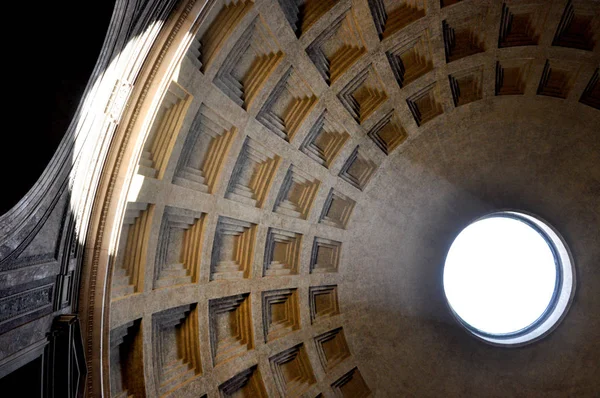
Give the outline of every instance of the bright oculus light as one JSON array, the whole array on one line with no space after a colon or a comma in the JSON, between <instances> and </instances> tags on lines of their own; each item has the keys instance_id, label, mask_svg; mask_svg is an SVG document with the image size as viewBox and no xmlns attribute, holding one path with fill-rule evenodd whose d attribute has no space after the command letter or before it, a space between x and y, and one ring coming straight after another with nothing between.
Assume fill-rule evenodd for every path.
<instances>
[{"instance_id":1,"label":"bright oculus light","mask_svg":"<svg viewBox=\"0 0 600 398\"><path fill-rule=\"evenodd\" d=\"M565 314L574 291L574 273L570 254L561 237L546 222L527 214L511 211L495 212L477 220L465 228L453 242L446 259L443 278L445 294L454 315L465 328L481 339L499 345L521 345L538 339L552 330Z\"/></svg>"}]
</instances>

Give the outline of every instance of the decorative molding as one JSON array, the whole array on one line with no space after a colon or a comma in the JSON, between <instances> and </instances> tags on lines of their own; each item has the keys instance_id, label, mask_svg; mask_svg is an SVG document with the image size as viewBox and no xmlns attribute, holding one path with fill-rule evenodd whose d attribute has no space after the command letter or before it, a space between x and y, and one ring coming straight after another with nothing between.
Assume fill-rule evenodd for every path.
<instances>
[{"instance_id":1,"label":"decorative molding","mask_svg":"<svg viewBox=\"0 0 600 398\"><path fill-rule=\"evenodd\" d=\"M211 345L212 359L215 366L230 359L244 354L254 348L251 310L249 292L244 294L209 300L209 329Z\"/></svg>"},{"instance_id":2,"label":"decorative molding","mask_svg":"<svg viewBox=\"0 0 600 398\"><path fill-rule=\"evenodd\" d=\"M317 273L338 272L340 260L342 243L334 240L318 237L315 236L311 253L310 270L311 273Z\"/></svg>"},{"instance_id":3,"label":"decorative molding","mask_svg":"<svg viewBox=\"0 0 600 398\"><path fill-rule=\"evenodd\" d=\"M106 106L105 112L112 121L112 122L116 123L119 121L124 110L132 90L132 84L126 81L117 80L113 89L113 91L108 102Z\"/></svg>"},{"instance_id":4,"label":"decorative molding","mask_svg":"<svg viewBox=\"0 0 600 398\"><path fill-rule=\"evenodd\" d=\"M326 13L337 4L340 0L278 0L280 6L293 31L298 38L304 33Z\"/></svg>"},{"instance_id":5,"label":"decorative molding","mask_svg":"<svg viewBox=\"0 0 600 398\"><path fill-rule=\"evenodd\" d=\"M282 184L274 205L273 211L277 213L292 217L306 220L310 213L317 193L321 184L321 182L294 166L290 165Z\"/></svg>"},{"instance_id":6,"label":"decorative molding","mask_svg":"<svg viewBox=\"0 0 600 398\"><path fill-rule=\"evenodd\" d=\"M324 371L329 372L351 355L345 338L343 329L341 327L319 335L314 338L318 356Z\"/></svg>"},{"instance_id":7,"label":"decorative molding","mask_svg":"<svg viewBox=\"0 0 600 398\"><path fill-rule=\"evenodd\" d=\"M85 315L86 364L88 372L86 391L87 396L92 398L103 393L109 394L108 385L98 377L98 373L94 373L94 369L100 369L107 358L107 353L103 351L101 341L105 341L108 337L106 333L97 333L98 329L96 322L97 315L103 318L100 322L108 320L108 311L102 312L97 309L97 300L103 300L107 305L108 301L102 293L102 289L97 290L99 279L99 273L105 272L100 268L100 260L103 249L109 244L105 238L105 231L110 213L117 204L115 200L118 194L115 190L116 185L121 183L119 179L119 174L125 155L125 151L129 144L146 98L162 64L184 22L196 4L196 0L188 0L183 6L171 30L164 41L154 46L157 51L154 63L149 69L140 90L136 95L135 104L122 125L126 126L120 134L120 146L114 159L106 165L110 169L104 173L105 179L101 192L92 200L97 204L97 210L90 212L90 218L93 222L92 227L95 232L86 240L91 248L91 253L84 260L84 265L88 268L86 276L90 279L85 281L82 291L86 296L82 310ZM144 29L156 20L164 20L171 12L177 1L171 0L164 2L157 0L147 5L150 16L146 20L147 25L140 27ZM142 69L142 64L146 59L141 52L138 63L131 66L130 75L134 75ZM151 44L157 38L159 30L152 31L146 38ZM120 27L120 22L116 21L113 25ZM145 51L150 52L150 46Z\"/></svg>"},{"instance_id":8,"label":"decorative molding","mask_svg":"<svg viewBox=\"0 0 600 398\"><path fill-rule=\"evenodd\" d=\"M0 380L22 367L34 361L40 361L44 362L47 354L47 347L50 341L46 338L35 342L16 352L1 359L0 360Z\"/></svg>"},{"instance_id":9,"label":"decorative molding","mask_svg":"<svg viewBox=\"0 0 600 398\"><path fill-rule=\"evenodd\" d=\"M479 100L483 99L483 65L477 67L454 73L448 76L453 100L455 107L463 105Z\"/></svg>"},{"instance_id":10,"label":"decorative molding","mask_svg":"<svg viewBox=\"0 0 600 398\"><path fill-rule=\"evenodd\" d=\"M374 69L373 65L369 65L348 82L338 95L339 99L347 110L357 123L361 124L389 98L385 91L384 86Z\"/></svg>"},{"instance_id":11,"label":"decorative molding","mask_svg":"<svg viewBox=\"0 0 600 398\"><path fill-rule=\"evenodd\" d=\"M230 178L225 197L232 200L254 207L262 208L271 186L277 169L281 161L281 158L250 137L246 137Z\"/></svg>"},{"instance_id":12,"label":"decorative molding","mask_svg":"<svg viewBox=\"0 0 600 398\"><path fill-rule=\"evenodd\" d=\"M267 232L267 237L266 241L263 271L263 276L295 275L299 273L300 255L302 244L302 234L292 232L275 228L269 228Z\"/></svg>"},{"instance_id":13,"label":"decorative molding","mask_svg":"<svg viewBox=\"0 0 600 398\"><path fill-rule=\"evenodd\" d=\"M326 109L317 119L299 149L312 159L327 168L329 168L350 136L346 130L337 123L331 119Z\"/></svg>"},{"instance_id":14,"label":"decorative molding","mask_svg":"<svg viewBox=\"0 0 600 398\"><path fill-rule=\"evenodd\" d=\"M9 247L8 245L0 246L0 272L9 271L15 271L24 267L49 263L62 262L64 257L68 255L65 247L72 242L66 241L67 236L71 236L72 232L67 232L73 229L73 218L70 214L70 196L66 191L66 186L63 186L53 199L48 209L43 213L32 231L14 247ZM45 243L43 251L38 248L35 252L28 251L28 247L39 240Z\"/></svg>"},{"instance_id":15,"label":"decorative molding","mask_svg":"<svg viewBox=\"0 0 600 398\"><path fill-rule=\"evenodd\" d=\"M319 221L320 223L343 229L346 228L353 211L355 205L355 201L331 188L324 205Z\"/></svg>"},{"instance_id":16,"label":"decorative molding","mask_svg":"<svg viewBox=\"0 0 600 398\"><path fill-rule=\"evenodd\" d=\"M284 289L262 292L262 299L263 327L265 343L272 341L290 333L300 328L300 320L298 296L297 288L291 289Z\"/></svg>"},{"instance_id":17,"label":"decorative molding","mask_svg":"<svg viewBox=\"0 0 600 398\"><path fill-rule=\"evenodd\" d=\"M271 74L283 58L284 55L275 37L261 17L257 17L250 25L238 40L221 66L213 82L226 95L238 105L244 109L249 109L257 95Z\"/></svg>"},{"instance_id":18,"label":"decorative molding","mask_svg":"<svg viewBox=\"0 0 600 398\"><path fill-rule=\"evenodd\" d=\"M335 393L336 397L341 398L351 397L360 398L371 396L371 392L358 369L355 367L340 378L331 385Z\"/></svg>"},{"instance_id":19,"label":"decorative molding","mask_svg":"<svg viewBox=\"0 0 600 398\"><path fill-rule=\"evenodd\" d=\"M282 397L299 397L311 387L316 381L312 368L304 346L302 343L283 351L269 358L269 361L276 385Z\"/></svg>"},{"instance_id":20,"label":"decorative molding","mask_svg":"<svg viewBox=\"0 0 600 398\"><path fill-rule=\"evenodd\" d=\"M589 82L583 92L579 100L579 102L597 109L600 110L600 82L599 84L600 75L599 68L596 69Z\"/></svg>"},{"instance_id":21,"label":"decorative molding","mask_svg":"<svg viewBox=\"0 0 600 398\"><path fill-rule=\"evenodd\" d=\"M53 397L57 397L74 398L83 396L84 392L84 382L87 372L85 364L84 350L82 342L82 337L78 316L70 314L62 314L53 319L51 331L48 336L49 342L45 355L47 371L46 375L45 386L46 390L44 396Z\"/></svg>"},{"instance_id":22,"label":"decorative molding","mask_svg":"<svg viewBox=\"0 0 600 398\"><path fill-rule=\"evenodd\" d=\"M127 220L129 218L128 211L125 207L126 190L131 176L125 170L131 167L135 160L130 162L130 159L137 156L136 152L140 148L133 143L138 134L143 134L148 131L147 126L151 118L150 116L154 113L157 106L160 107L160 93L164 91L164 82L170 79L163 79L164 75L170 77L171 67L176 69L175 65L178 61L174 62L170 62L170 55L166 54L164 50L163 44L174 47L176 43L182 52L186 52L183 49L184 45L179 46L178 39L172 37L171 27L181 27L185 24L189 24L193 23L197 26L201 22L194 22L194 18L192 18L192 14L186 14L185 11L194 4L193 0L191 3L182 3L177 12L179 14L174 14L176 18L171 19L165 24L169 29L162 29L162 23L153 24L153 29L156 34L162 30L160 41L156 42L160 44L153 44L156 36L149 35L144 35L142 29L141 33L136 30L132 32L138 32L138 40L144 44L140 48L133 46L129 49L137 54L141 61L145 61L147 66L145 71L150 73L150 80L148 80L148 75L142 75L138 76L137 71L133 71L127 70L128 79L122 80L115 80L113 74L110 75L111 85L114 89L110 95L110 87L106 84L102 83L107 95L113 96L106 101L107 98L103 98L102 105L99 109L103 109L106 113L95 120L94 123L101 124L105 124L101 133L102 138L100 139L94 136L87 137L88 142L85 143L86 148L90 150L92 143L95 149L89 151L92 162L86 157L74 156L73 165L68 165L73 167L72 181L78 184L73 192L76 197L65 199L67 203L64 207L67 211L62 210L62 204L48 211L48 217L53 216L53 212L60 213L60 216L67 221L60 229L63 233L59 239L58 247L56 251L51 254L55 257L36 257L36 261L38 260L45 263L47 261L55 261L51 267L60 267L61 272L57 276L56 284L52 294L54 298L53 305L54 309L60 308L64 311L68 311L67 307L71 304L67 299L73 291L73 287L78 287L77 278L77 273L80 268L82 257L85 253L85 260L86 264L85 269L85 280L81 290L83 295L81 301L81 311L84 318L84 327L87 332L86 341L87 347L90 376L94 376L95 380L89 382L87 395L91 397L104 393L106 395L106 386L102 386L101 383L108 384L106 376L111 368L105 359L110 356L110 349L109 340L112 345L112 338L108 339L107 334L111 331L108 329L109 321L109 307L110 303L103 301L106 297L107 293L109 297L112 290L113 294L116 290L115 287L118 281L118 275L112 275L112 271L118 272L119 268L117 267L119 260L119 255L121 251L115 249L116 242L123 242L126 246L128 239L126 239L130 232L125 233L121 232L122 239L119 239L119 234L118 230L126 225L130 228L134 228L136 221L135 216L133 224L125 224L121 225L121 216ZM344 129L332 129L332 131L326 131L328 122L324 116L322 125L316 131L313 136L312 129L309 133L310 140L305 141L307 144L302 147L305 153L316 161L327 166L331 166L333 160L339 152L341 147L346 143L349 136ZM385 121L381 127L376 130L373 126L369 131L369 137L387 154L394 150L406 137L406 133L399 122L397 114L393 114L387 119L387 113L379 122ZM220 117L217 112L211 109L210 112L206 112L205 104L199 105L202 110L202 117L208 121L201 127L204 129L208 123L213 123L212 127L218 130L215 136L211 136L212 140L216 140L220 137L227 137L227 140L223 138L223 144L218 144L214 143L214 146L230 146L233 140L236 127L228 123L225 119ZM36 213L31 213L30 217L27 222L31 222L35 219L40 228L32 230L29 225L23 224L23 233L28 233L27 238L29 243L34 242L33 238L36 236L40 237L42 228L50 223L50 218L43 218L47 216L39 211ZM461 86L461 82L465 83L459 79L461 71L449 75L456 80L450 79L451 84L455 84L451 88L455 104L460 105L459 103L466 97L471 97L465 93L465 86ZM594 77L583 92L579 100L583 103L598 108L590 103L597 103L597 71L595 72L596 79L593 85ZM139 292L143 290L143 277L145 264L141 264L141 270L135 271L135 274L141 275L142 279L131 278L126 276L127 286L133 286L133 292L136 292L136 284L142 283L137 288ZM334 216L334 214L326 214L319 219L322 223L334 226L338 226L341 224L346 225L348 219L339 218ZM13 254L22 248L26 250L27 246L22 244L26 240L21 240L17 249L13 250L14 244L20 239L22 235L16 236L10 239L14 240L5 246L3 241L1 250L7 249L5 252ZM127 297L120 303L114 303L112 308L117 308L116 314L122 318L123 314L119 314L118 306L137 305L143 297L138 295L135 297ZM208 183L199 183L194 189L201 192L212 193L216 191L215 186ZM282 142L278 142L274 147L283 155L288 155L288 150L283 151L282 148L289 148L292 150L297 147L292 140L292 146ZM154 185L162 184L162 182L149 180L150 179L139 178L139 180L144 182L144 191L140 193L147 194L146 187L151 189ZM291 176L289 180L296 182L303 181L296 176L303 176L303 171L298 169L294 170L290 167L287 174L296 177L295 181ZM200 219L194 217L194 223L181 222L179 229L184 230L193 229L196 224ZM347 173L354 163L349 160L344 166L345 170L342 170L341 177L351 178L353 173ZM295 220L286 220L291 225L283 224L278 224L277 227L282 227L295 229L294 225L298 224L300 226L306 224L301 221ZM242 214L240 209L245 209L236 203L229 202L225 202L229 207L230 205L233 212L228 214ZM171 14L171 2L162 2L161 9L161 13ZM135 5L143 11L145 6L155 7L157 3L151 0L147 3L140 2ZM346 198L341 194L337 196L342 200L349 199L350 206L344 206L344 210L350 208L348 215L349 218L354 204L353 199ZM321 260L315 260L314 264L310 265L311 272L320 272ZM141 212L147 211L150 215L146 222L150 223L152 220L153 205L149 204L147 208L143 209ZM176 133L175 133L161 142L166 143L170 145L174 142L173 139L178 134L184 134L185 132ZM127 88L121 87L119 81L130 81L139 83ZM255 204L251 206L264 207L265 198L269 195L270 189L268 187L259 191L265 194L262 205L258 206ZM270 217L275 216L267 214L269 212L260 211L256 209L250 209L246 208L246 210L256 213L256 215L263 214ZM315 31L301 43L304 46L308 44L312 38L319 33ZM304 192L316 192L320 182L309 175L309 179L305 179L310 183L317 182L317 187L315 191L308 190ZM387 44L391 44L396 38L400 38L401 33L393 38L383 43L384 48L389 48ZM332 189L327 200L329 206L335 203ZM54 189L58 186L53 183L52 189L47 192L48 197L55 197ZM154 47L152 56L148 57L144 51L145 47L149 48ZM329 270L324 272L334 272L334 267L329 263L325 263L328 266L321 268ZM225 151L220 155L214 155L214 157L222 156L221 159L233 156ZM213 165L210 164L211 170L223 168L223 163ZM571 86L574 92L567 91L568 94L578 94L582 92L575 87ZM196 78L202 82L207 78L199 74L195 71L191 71L197 74ZM272 169L272 173L269 184L273 182L277 166ZM288 339L283 339L275 344L280 346L275 350L280 350L281 346ZM359 178L354 178L359 182L355 185L359 188L364 186L365 182L361 182ZM197 143L198 147L203 149L212 146L213 144L208 145ZM12 260L2 264L10 266L17 264L17 262ZM191 43L194 31L190 30L190 39L181 39ZM244 361L254 358L252 352L249 356L239 359ZM60 189L71 190L71 185L61 185ZM575 106L580 106L574 102L578 100L571 95L569 98ZM186 186L189 182L182 179L177 184ZM586 82L577 80L578 84L577 87L582 88ZM100 370L104 368L104 380L100 380ZM145 27L146 23L144 19L139 19L141 27ZM147 14L151 14L151 11L145 11L145 14L149 21L153 19ZM258 96L262 99L267 97L268 93L264 92ZM114 131L114 123L119 123L118 133ZM176 19L185 13L185 22ZM243 24L244 26L239 28L239 34L250 19L249 17ZM26 266L31 265L39 265L36 263L20 263L20 265ZM147 228L143 226L140 230L142 234L147 233ZM395 133L389 135L391 138L381 138L388 136L388 128ZM196 165L204 163L204 160L195 159ZM161 210L164 203L161 199L157 203ZM139 250L140 253L144 252L143 248L135 247L131 250ZM329 231L326 227L319 226L317 229L321 229L325 232ZM227 168L228 172L235 159L231 158L231 165L228 164ZM350 76L342 76L341 78L345 83ZM374 112L373 117L379 118L380 112ZM184 144L184 151L190 147L186 141ZM159 219L155 219L153 225L159 226ZM301 293L305 289L304 285L300 285L299 290ZM469 67L474 63L465 61L464 64ZM181 178L177 174L181 171L178 167L175 173L177 178ZM177 188L175 189L175 193L186 192ZM128 57L124 54L121 60L123 63ZM335 151L328 152L322 148L335 149ZM259 217L252 217L251 219L258 223ZM168 238L165 243L168 248L171 242ZM183 75L179 77L185 80L190 76ZM367 121L365 128L374 125ZM331 173L321 169L320 172L330 175ZM131 240L139 242L142 238L138 237ZM343 232L330 231L335 234L331 236L337 236L338 232L343 234ZM211 75L217 72L217 69L209 71ZM256 228L255 224L250 223L249 228ZM332 207L330 207L325 213L333 212ZM7 224L3 224L2 228L11 228ZM105 282L113 285L112 287L104 286ZM222 199L224 189L219 189ZM327 321L324 325L318 325L324 327L331 327L332 325L327 326ZM544 90L548 90L551 84L547 84ZM290 189L288 185L288 190L285 197L289 196ZM357 130L352 134L362 131L359 126ZM382 58L379 62L385 64L385 59ZM164 62L160 70L155 69ZM310 211L310 206L305 218L307 219ZM280 208L277 208L276 212L282 214ZM148 291L148 285L146 285L146 291L155 294L155 292ZM82 197L81 195L83 191L88 196ZM122 295L118 295L119 299L129 294ZM480 93L480 85L475 92ZM204 385L202 385L202 392L206 391ZM306 233L312 236L315 231ZM132 279L136 281L131 284L128 282ZM219 180L218 176L213 178L214 181ZM158 294L166 294L169 292L158 292ZM235 116L238 119L242 120L242 116ZM188 192L189 195L196 195L196 193ZM326 385L332 380L327 378ZM202 13L200 16L198 21L202 21ZM251 261L248 270L252 270ZM128 62L136 63L137 61L128 60ZM84 179L89 180L88 182L80 182ZM334 12L342 11L340 7ZM255 393L256 396L261 396L261 393ZM323 96L324 99L329 100L329 97ZM399 127L392 130L391 126ZM189 132L188 137L192 136L192 132ZM299 136L304 135L304 131L302 131ZM213 157L212 151L208 156ZM344 191L353 189L348 187ZM469 83L468 78L466 83L468 87ZM537 98L536 101L540 101L543 99ZM307 230L299 228L298 230L307 231ZM307 336L310 340L312 334ZM205 82L210 85L210 80ZM85 132L81 132L82 136L85 135ZM458 68L452 68L453 72ZM240 111L240 115L246 114ZM353 142L353 146L357 144L357 142ZM164 171L164 167L158 167ZM85 252L83 244L85 240ZM197 279L194 275L191 279ZM281 192L285 191L282 186ZM55 209L61 207L60 211ZM154 372L150 370L151 376ZM121 68L118 65L114 68ZM48 203L49 202L44 202L44 206ZM552 77L548 78L552 82ZM240 128L244 125L240 123ZM202 132L198 134L204 134L204 130ZM212 221L210 225L215 225ZM231 292L227 294L236 293L237 292ZM7 296L3 296L2 299L3 300ZM327 27L323 26L320 30ZM166 261L164 264L171 263ZM50 266L48 263L43 265ZM308 348L313 349L312 345ZM244 367L249 365L247 362ZM271 382L270 377L267 381ZM581 62L587 62L585 59ZM265 141L271 143L268 139ZM333 177L335 180L335 171ZM41 206L36 209L42 209ZM302 218L301 212L299 218ZM286 231L277 229L277 231ZM50 247L46 245L43 248ZM319 329L320 332L325 329ZM339 376L336 373L334 377ZM69 158L72 154L70 151ZM166 180L164 183L169 184ZM145 336L149 339L152 337ZM417 27L416 23L413 27ZM219 92L216 96L220 96ZM385 113L382 109L381 113ZM293 140L289 136L288 139ZM83 140L81 144L83 148ZM105 272L109 272L108 276ZM101 348L103 352L99 352ZM347 369L339 369L340 371ZM227 377L231 377L230 373ZM332 14L331 19L334 19ZM165 57L164 60L160 57ZM171 170L171 165L168 169ZM162 240L163 235L159 240ZM153 274L150 271L149 275ZM237 359L236 362L241 362ZM457 64L454 66L461 66ZM322 91L315 91L320 93ZM252 240L254 244L254 237ZM213 276L212 269L211 276ZM375 125L379 124L378 121ZM442 11L444 14L446 11ZM186 29L180 29L183 31ZM552 99L549 101L555 101ZM274 157L278 157L276 154ZM331 185L329 182L327 185ZM88 228L88 222L90 223Z\"/></svg>"},{"instance_id":23,"label":"decorative molding","mask_svg":"<svg viewBox=\"0 0 600 398\"><path fill-rule=\"evenodd\" d=\"M403 41L393 46L390 50L386 51L386 55L398 84L402 88L408 85L422 76L433 70L431 46L429 30L426 29L415 38Z\"/></svg>"},{"instance_id":24,"label":"decorative molding","mask_svg":"<svg viewBox=\"0 0 600 398\"><path fill-rule=\"evenodd\" d=\"M375 163L364 155L360 149L360 146L357 146L346 161L339 174L339 177L361 191L365 188L377 167Z\"/></svg>"},{"instance_id":25,"label":"decorative molding","mask_svg":"<svg viewBox=\"0 0 600 398\"><path fill-rule=\"evenodd\" d=\"M202 104L195 117L185 142L172 183L206 193L214 193L224 164L238 129L206 105Z\"/></svg>"},{"instance_id":26,"label":"decorative molding","mask_svg":"<svg viewBox=\"0 0 600 398\"><path fill-rule=\"evenodd\" d=\"M292 66L290 67L273 89L267 100L256 117L256 119L268 129L278 136L289 142L291 142L296 133L313 108L317 101L317 99L308 85Z\"/></svg>"},{"instance_id":27,"label":"decorative molding","mask_svg":"<svg viewBox=\"0 0 600 398\"><path fill-rule=\"evenodd\" d=\"M219 216L215 233L212 253L211 258L211 270L210 279L213 280L249 278L254 255L254 250L256 235L256 225L251 223L222 216Z\"/></svg>"},{"instance_id":28,"label":"decorative molding","mask_svg":"<svg viewBox=\"0 0 600 398\"><path fill-rule=\"evenodd\" d=\"M352 10L348 10L334 21L307 47L306 52L327 84L331 85L366 53L366 47L362 39L360 29L357 24Z\"/></svg>"},{"instance_id":29,"label":"decorative molding","mask_svg":"<svg viewBox=\"0 0 600 398\"><path fill-rule=\"evenodd\" d=\"M392 152L407 139L408 135L398 119L393 108L392 110L385 114L383 116L378 122L374 124L368 132L368 137L372 139L375 144L387 155L388 155Z\"/></svg>"},{"instance_id":30,"label":"decorative molding","mask_svg":"<svg viewBox=\"0 0 600 398\"><path fill-rule=\"evenodd\" d=\"M52 312L53 308L52 306L55 286L52 280L54 278L50 278L39 282L45 283L40 286L36 286L26 290L13 294L1 294L0 305L0 333L3 333L19 324L25 323L30 320Z\"/></svg>"},{"instance_id":31,"label":"decorative molding","mask_svg":"<svg viewBox=\"0 0 600 398\"><path fill-rule=\"evenodd\" d=\"M340 313L337 291L337 285L327 285L323 286L315 286L309 287L309 300L311 323L319 320L337 315Z\"/></svg>"},{"instance_id":32,"label":"decorative molding","mask_svg":"<svg viewBox=\"0 0 600 398\"><path fill-rule=\"evenodd\" d=\"M390 2L383 0L367 0L377 32L381 41L393 35L419 19L425 17L427 4L425 0L410 0L401 2Z\"/></svg>"},{"instance_id":33,"label":"decorative molding","mask_svg":"<svg viewBox=\"0 0 600 398\"><path fill-rule=\"evenodd\" d=\"M198 317L196 303L166 310L152 315L152 346L155 383L157 390L156 394L161 397L170 394L191 381L201 374L202 370L201 366L198 336Z\"/></svg>"},{"instance_id":34,"label":"decorative molding","mask_svg":"<svg viewBox=\"0 0 600 398\"><path fill-rule=\"evenodd\" d=\"M267 398L268 396L259 370L258 365L254 365L225 382L219 386L220 398L246 397L259 398Z\"/></svg>"}]
</instances>

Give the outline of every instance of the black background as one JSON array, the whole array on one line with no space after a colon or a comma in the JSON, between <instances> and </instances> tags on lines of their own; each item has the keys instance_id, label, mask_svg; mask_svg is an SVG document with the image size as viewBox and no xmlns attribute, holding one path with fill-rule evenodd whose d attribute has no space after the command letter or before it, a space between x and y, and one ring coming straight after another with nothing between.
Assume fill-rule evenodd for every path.
<instances>
[{"instance_id":1,"label":"black background","mask_svg":"<svg viewBox=\"0 0 600 398\"><path fill-rule=\"evenodd\" d=\"M0 197L0 214L5 213L21 199L37 180L55 152L69 125L100 53L114 6L114 0L91 1L20 2L10 5L4 13L3 37L8 48L4 54L5 82L2 139L2 154L0 164L4 179Z\"/></svg>"}]
</instances>

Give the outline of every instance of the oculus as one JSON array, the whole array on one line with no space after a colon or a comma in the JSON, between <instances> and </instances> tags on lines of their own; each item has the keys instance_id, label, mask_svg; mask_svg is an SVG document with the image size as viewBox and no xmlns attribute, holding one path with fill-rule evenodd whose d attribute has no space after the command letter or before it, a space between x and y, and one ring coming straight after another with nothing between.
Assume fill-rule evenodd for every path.
<instances>
[{"instance_id":1,"label":"oculus","mask_svg":"<svg viewBox=\"0 0 600 398\"><path fill-rule=\"evenodd\" d=\"M532 215L514 211L502 211L489 214L474 221L459 233L452 244L446 258L443 276L444 291L451 311L460 324L478 338L495 345L516 346L533 342L550 333L566 314L574 293L575 279L572 257L562 237L546 222Z\"/></svg>"}]
</instances>

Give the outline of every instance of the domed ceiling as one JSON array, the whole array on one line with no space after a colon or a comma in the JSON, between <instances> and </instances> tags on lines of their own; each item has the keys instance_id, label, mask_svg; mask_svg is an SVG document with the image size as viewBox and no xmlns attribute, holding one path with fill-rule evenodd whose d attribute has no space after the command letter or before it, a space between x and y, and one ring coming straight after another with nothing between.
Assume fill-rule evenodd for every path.
<instances>
[{"instance_id":1,"label":"domed ceiling","mask_svg":"<svg viewBox=\"0 0 600 398\"><path fill-rule=\"evenodd\" d=\"M599 3L595 1L281 0L217 0L200 7L192 1L177 9L199 10L198 15L179 14L180 21L194 20L185 56L171 71L165 89L146 99L148 117L131 128L127 170L118 177L122 210L112 244L104 313L108 321L94 338L105 339L99 361L104 394L116 397L164 396L253 397L281 396L326 397L596 396L600 390L600 272L600 164ZM568 315L549 336L525 347L508 349L491 346L471 337L454 319L445 301L442 283L443 260L454 236L472 220L497 208L535 212L559 230L571 248L577 274L576 292Z\"/></svg>"},{"instance_id":2,"label":"domed ceiling","mask_svg":"<svg viewBox=\"0 0 600 398\"><path fill-rule=\"evenodd\" d=\"M162 396L344 396L592 396L598 392L600 346L598 248L600 162L597 28L599 4L591 2L483 1L310 1L283 0L216 2L207 11L192 44L161 101L144 145L130 191L111 283L110 322L110 373L112 394ZM495 348L473 339L453 320L444 298L441 279L443 261L452 238L473 218L503 207L535 212L558 227L572 247L580 282L571 312L557 330L544 340L520 349Z\"/></svg>"}]
</instances>

